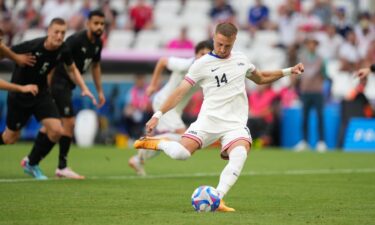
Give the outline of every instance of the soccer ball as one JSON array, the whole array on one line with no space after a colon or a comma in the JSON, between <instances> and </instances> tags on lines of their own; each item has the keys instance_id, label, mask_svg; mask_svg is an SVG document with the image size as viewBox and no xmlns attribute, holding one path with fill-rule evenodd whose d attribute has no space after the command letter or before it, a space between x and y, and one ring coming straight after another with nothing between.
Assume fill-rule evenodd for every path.
<instances>
[{"instance_id":1,"label":"soccer ball","mask_svg":"<svg viewBox=\"0 0 375 225\"><path fill-rule=\"evenodd\" d=\"M205 212L214 211L219 207L220 201L219 195L218 191L214 188L210 186L201 186L197 188L196 188L193 193L191 198L192 200L192 205L196 212Z\"/></svg>"}]
</instances>

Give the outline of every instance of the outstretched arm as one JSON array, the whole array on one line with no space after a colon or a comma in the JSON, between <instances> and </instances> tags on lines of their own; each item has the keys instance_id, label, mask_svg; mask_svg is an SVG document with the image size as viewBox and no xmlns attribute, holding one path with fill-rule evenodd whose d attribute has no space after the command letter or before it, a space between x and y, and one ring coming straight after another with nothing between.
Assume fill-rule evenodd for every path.
<instances>
[{"instance_id":1,"label":"outstretched arm","mask_svg":"<svg viewBox=\"0 0 375 225\"><path fill-rule=\"evenodd\" d=\"M167 67L168 59L169 58L163 57L159 59L154 69L150 84L149 85L146 90L146 92L147 96L151 96L152 94L156 92L160 84L161 75L164 70Z\"/></svg>"},{"instance_id":2,"label":"outstretched arm","mask_svg":"<svg viewBox=\"0 0 375 225\"><path fill-rule=\"evenodd\" d=\"M25 85L20 85L11 83L4 80L0 79L0 89L5 90L7 90L13 92L30 93L35 96L38 92L38 86L33 84Z\"/></svg>"},{"instance_id":3,"label":"outstretched arm","mask_svg":"<svg viewBox=\"0 0 375 225\"><path fill-rule=\"evenodd\" d=\"M177 88L175 89L157 112L155 112L151 119L146 123L146 130L147 134L151 134L154 129L157 125L160 118L163 114L167 112L173 108L180 102L187 92L191 89L192 85L188 82L184 80L183 80Z\"/></svg>"},{"instance_id":4,"label":"outstretched arm","mask_svg":"<svg viewBox=\"0 0 375 225\"><path fill-rule=\"evenodd\" d=\"M93 63L92 64L92 75L96 89L96 90L98 94L99 102L98 107L102 107L105 103L106 101L102 86L101 77L101 67L99 62L95 62Z\"/></svg>"},{"instance_id":5,"label":"outstretched arm","mask_svg":"<svg viewBox=\"0 0 375 225\"><path fill-rule=\"evenodd\" d=\"M301 75L304 71L304 67L302 63L300 63L292 67L280 70L268 71L263 71L255 70L247 75L247 78L251 80L257 84L265 84L270 83L279 79L287 75Z\"/></svg>"},{"instance_id":6,"label":"outstretched arm","mask_svg":"<svg viewBox=\"0 0 375 225\"><path fill-rule=\"evenodd\" d=\"M68 73L71 77L72 80L80 87L82 96L87 96L91 99L93 104L96 105L97 105L96 99L95 98L86 85L81 75L81 74L75 64L76 63L72 63L68 68L69 69Z\"/></svg>"},{"instance_id":7,"label":"outstretched arm","mask_svg":"<svg viewBox=\"0 0 375 225\"><path fill-rule=\"evenodd\" d=\"M0 43L0 59L4 58L8 58L12 60L18 64L20 66L33 66L36 62L35 56L31 55L30 53L26 54L18 54L14 52L10 49L4 45Z\"/></svg>"},{"instance_id":8,"label":"outstretched arm","mask_svg":"<svg viewBox=\"0 0 375 225\"><path fill-rule=\"evenodd\" d=\"M368 68L362 68L357 71L357 76L361 79L362 79L366 77L372 72L374 73L375 71L375 64L373 64Z\"/></svg>"}]
</instances>

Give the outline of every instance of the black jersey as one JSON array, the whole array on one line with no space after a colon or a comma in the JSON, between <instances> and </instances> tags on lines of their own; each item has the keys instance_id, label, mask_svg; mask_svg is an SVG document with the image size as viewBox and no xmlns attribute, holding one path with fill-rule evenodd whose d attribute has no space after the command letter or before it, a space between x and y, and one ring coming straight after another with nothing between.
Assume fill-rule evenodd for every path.
<instances>
[{"instance_id":1,"label":"black jersey","mask_svg":"<svg viewBox=\"0 0 375 225\"><path fill-rule=\"evenodd\" d=\"M36 84L39 89L39 94L35 97L29 93L14 93L12 92L8 95L11 97L20 97L24 99L32 99L36 98L41 95L47 93L48 87L47 80L47 76L53 68L55 68L58 63L62 61L68 66L73 63L72 57L69 48L63 43L58 49L52 50L47 50L44 46L47 37L41 37L43 38L38 38L28 41L22 43L11 48L15 53L23 54L24 53L30 53L36 58L36 62L33 67L28 66L22 67L16 65L11 78L12 83L23 85L30 84Z\"/></svg>"},{"instance_id":2,"label":"black jersey","mask_svg":"<svg viewBox=\"0 0 375 225\"><path fill-rule=\"evenodd\" d=\"M92 62L98 62L101 60L102 42L99 37L93 42L90 41L87 35L87 30L84 30L69 36L65 42L69 48L72 54L73 60L81 74L84 74L89 68ZM72 90L75 86L69 77L65 68L61 62L57 67L54 75L52 85L57 86L69 85Z\"/></svg>"}]
</instances>

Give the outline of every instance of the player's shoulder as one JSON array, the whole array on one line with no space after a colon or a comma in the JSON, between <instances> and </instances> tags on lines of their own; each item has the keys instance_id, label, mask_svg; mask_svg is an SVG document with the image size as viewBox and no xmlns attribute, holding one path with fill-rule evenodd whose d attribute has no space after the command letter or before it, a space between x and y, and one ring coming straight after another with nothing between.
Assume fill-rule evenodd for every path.
<instances>
[{"instance_id":1,"label":"player's shoulder","mask_svg":"<svg viewBox=\"0 0 375 225\"><path fill-rule=\"evenodd\" d=\"M212 61L213 59L213 57L209 54L205 54L207 55L204 55L198 59L195 59L193 63L194 66L203 66L208 63Z\"/></svg>"}]
</instances>

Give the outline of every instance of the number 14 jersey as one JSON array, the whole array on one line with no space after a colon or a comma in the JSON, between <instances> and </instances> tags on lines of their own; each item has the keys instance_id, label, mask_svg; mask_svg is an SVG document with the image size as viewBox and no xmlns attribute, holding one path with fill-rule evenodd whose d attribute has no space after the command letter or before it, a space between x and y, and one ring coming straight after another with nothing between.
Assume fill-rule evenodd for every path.
<instances>
[{"instance_id":1,"label":"number 14 jersey","mask_svg":"<svg viewBox=\"0 0 375 225\"><path fill-rule=\"evenodd\" d=\"M202 87L203 91L204 99L197 121L192 124L195 130L201 130L212 133L219 133L236 129L243 129L246 125L248 117L248 102L245 85L246 74L255 70L255 66L249 62L248 58L243 53L233 51L228 58L221 58L213 53L208 54L195 61L185 77L186 81L193 85L198 85Z\"/></svg>"}]
</instances>

